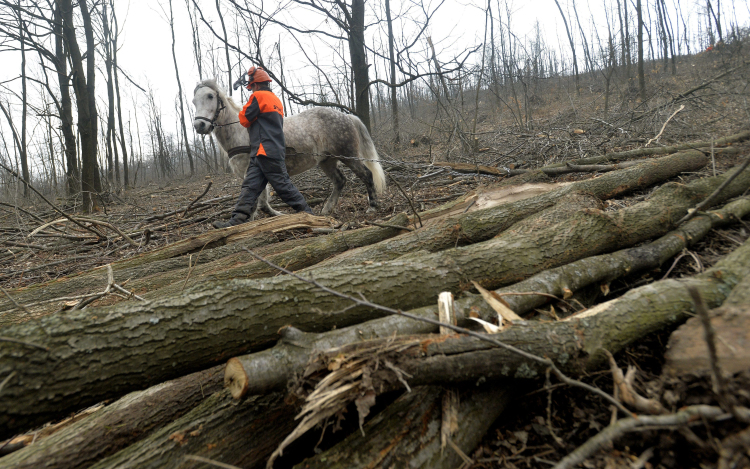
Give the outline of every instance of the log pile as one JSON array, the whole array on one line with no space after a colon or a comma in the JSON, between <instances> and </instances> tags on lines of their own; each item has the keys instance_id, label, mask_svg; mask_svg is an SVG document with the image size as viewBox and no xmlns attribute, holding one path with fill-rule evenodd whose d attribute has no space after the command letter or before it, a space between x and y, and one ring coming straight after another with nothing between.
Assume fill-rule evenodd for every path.
<instances>
[{"instance_id":1,"label":"log pile","mask_svg":"<svg viewBox=\"0 0 750 469\"><path fill-rule=\"evenodd\" d=\"M583 160L516 177L534 185L509 191L514 179L461 197L437 209L419 214L399 214L370 226L348 231L331 219L301 215L267 219L190 238L143 255L52 282L7 292L0 304L0 435L1 467L187 468L219 463L239 467L456 467L474 462L470 455L490 426L526 389L549 388L552 379L590 390L579 378L610 366L609 357L651 333L680 325L701 308L686 292L691 289L709 309L731 304L715 311L716 324L747 324L750 242L746 242L703 273L685 279L666 279L633 289L606 302L579 307L578 293L596 288L607 295L612 281L659 267L718 228L733 224L750 214L750 170L741 168L686 183L668 182L680 174L696 172L710 162L705 153L692 147L656 150L661 156L626 164L619 163L638 154L613 155L599 177L566 184L539 184L538 173L552 176L604 162ZM81 308L64 305L127 280L126 290L139 297L112 298L108 306ZM711 420L747 418L743 402L726 398L723 410L697 408L685 413ZM621 410L620 428L636 428L627 419L647 412L598 388L591 392ZM455 323L439 334L439 295L454 296ZM322 235L280 242L268 232L301 227L318 230ZM649 197L615 210L608 200L649 189ZM687 212L712 195L713 207L682 222ZM563 319L537 315L541 307L553 301ZM675 341L700 334L691 320ZM582 451L561 462L569 465L592 452ZM45 423L61 419L65 424L38 430ZM340 427L344 436L323 438Z\"/></svg>"}]
</instances>

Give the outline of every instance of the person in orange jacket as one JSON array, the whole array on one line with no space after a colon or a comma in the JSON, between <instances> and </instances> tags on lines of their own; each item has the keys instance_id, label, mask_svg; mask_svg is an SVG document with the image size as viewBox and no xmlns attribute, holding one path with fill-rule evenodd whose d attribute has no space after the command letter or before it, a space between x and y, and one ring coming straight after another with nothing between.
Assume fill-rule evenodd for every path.
<instances>
[{"instance_id":1,"label":"person in orange jacket","mask_svg":"<svg viewBox=\"0 0 750 469\"><path fill-rule=\"evenodd\" d=\"M248 129L252 156L241 187L241 193L231 217L228 221L216 221L212 223L215 228L235 226L250 220L259 196L269 182L277 195L286 203L298 212L313 213L304 198L289 177L285 163L285 140L283 130L283 104L270 88L271 79L267 72L260 67L251 67L248 73L249 78L247 87L252 93L239 115L239 122Z\"/></svg>"}]
</instances>

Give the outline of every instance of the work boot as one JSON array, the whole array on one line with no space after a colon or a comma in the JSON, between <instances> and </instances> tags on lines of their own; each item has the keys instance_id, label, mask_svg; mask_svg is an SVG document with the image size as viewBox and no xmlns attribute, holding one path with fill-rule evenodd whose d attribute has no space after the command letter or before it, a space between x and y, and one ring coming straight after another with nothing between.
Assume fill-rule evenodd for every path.
<instances>
[{"instance_id":1,"label":"work boot","mask_svg":"<svg viewBox=\"0 0 750 469\"><path fill-rule=\"evenodd\" d=\"M217 229L228 228L226 227L236 226L246 222L247 218L243 216L233 216L228 220L224 221L220 220L217 220L212 223L212 226Z\"/></svg>"}]
</instances>

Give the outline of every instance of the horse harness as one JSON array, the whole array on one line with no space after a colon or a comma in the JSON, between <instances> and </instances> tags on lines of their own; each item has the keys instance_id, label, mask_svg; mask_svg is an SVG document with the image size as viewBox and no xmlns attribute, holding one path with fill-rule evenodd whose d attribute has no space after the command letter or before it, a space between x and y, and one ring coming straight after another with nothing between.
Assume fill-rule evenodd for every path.
<instances>
[{"instance_id":1,"label":"horse harness","mask_svg":"<svg viewBox=\"0 0 750 469\"><path fill-rule=\"evenodd\" d=\"M216 110L212 118L210 119L200 116L195 116L194 119L206 121L210 124L209 132L213 131L215 128L227 126L239 123L239 121L227 123L228 124L217 124L216 121L221 113L226 107L223 100L217 92L217 100L219 101L219 105ZM227 151L228 157L231 158L239 154L250 153L254 148L250 146L237 146ZM296 153L293 147L286 147L286 153ZM200 87L210 87L201 84Z\"/></svg>"},{"instance_id":2,"label":"horse harness","mask_svg":"<svg viewBox=\"0 0 750 469\"><path fill-rule=\"evenodd\" d=\"M210 126L209 128L209 132L213 131L215 128L220 127L231 125L239 122L240 121L223 124L217 124L216 122L221 112L227 107L217 91L216 96L219 103L213 116L211 119L205 117L199 116L195 116L194 119L198 120L202 120L208 122ZM202 84L198 87L207 87L210 89L212 88Z\"/></svg>"}]
</instances>

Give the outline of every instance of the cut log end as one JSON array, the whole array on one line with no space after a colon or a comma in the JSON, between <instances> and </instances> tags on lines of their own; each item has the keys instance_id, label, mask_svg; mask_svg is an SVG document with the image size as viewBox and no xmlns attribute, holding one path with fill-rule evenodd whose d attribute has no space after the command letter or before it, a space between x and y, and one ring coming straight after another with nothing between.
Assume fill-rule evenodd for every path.
<instances>
[{"instance_id":1,"label":"cut log end","mask_svg":"<svg viewBox=\"0 0 750 469\"><path fill-rule=\"evenodd\" d=\"M224 383L225 388L229 389L234 399L239 399L244 397L248 389L249 380L244 368L239 360L235 358L231 358L228 362L225 370Z\"/></svg>"}]
</instances>

